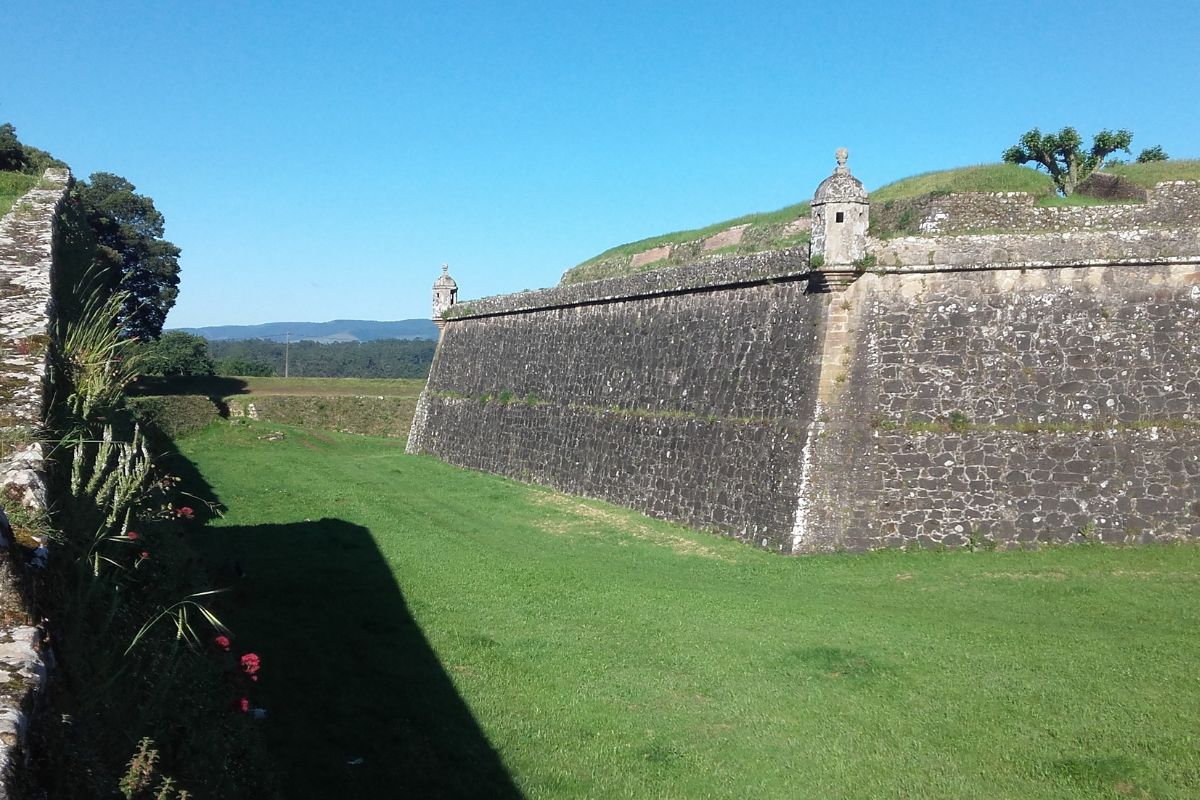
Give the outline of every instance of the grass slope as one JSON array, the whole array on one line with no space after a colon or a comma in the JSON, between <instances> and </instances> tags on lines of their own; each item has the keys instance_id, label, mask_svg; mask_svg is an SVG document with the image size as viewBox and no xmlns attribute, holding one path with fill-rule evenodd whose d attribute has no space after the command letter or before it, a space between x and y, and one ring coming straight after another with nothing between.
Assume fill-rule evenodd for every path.
<instances>
[{"instance_id":1,"label":"grass slope","mask_svg":"<svg viewBox=\"0 0 1200 800\"><path fill-rule=\"evenodd\" d=\"M1027 192L1037 197L1039 205L1056 206L1104 205L1122 201L1105 200L1083 196L1059 197L1049 174L1031 167L1005 163L976 165L919 174L883 186L870 192L870 200L876 205L916 199L927 195L957 192ZM805 202L764 214L753 214L695 229L665 234L618 246L580 264L563 275L563 284L629 274L637 270L629 265L633 255L666 244L677 244L701 239L739 224L751 224L751 229L778 226L809 213L809 203ZM1144 164L1128 164L1103 169L1146 187L1153 187L1157 182L1172 180L1200 180L1200 160L1171 160ZM800 243L781 240L769 234L751 238L754 250L774 249ZM671 262L660 262L641 266L641 270L673 266L686 258ZM888 235L889 230L873 230L874 235Z\"/></svg>"},{"instance_id":2,"label":"grass slope","mask_svg":"<svg viewBox=\"0 0 1200 800\"><path fill-rule=\"evenodd\" d=\"M7 214L16 200L36 185L38 179L34 176L16 172L0 172L0 216Z\"/></svg>"},{"instance_id":3,"label":"grass slope","mask_svg":"<svg viewBox=\"0 0 1200 800\"><path fill-rule=\"evenodd\" d=\"M1106 167L1102 171L1120 176L1146 188L1152 188L1157 182L1183 180L1200 180L1200 159L1194 160L1172 160L1139 164L1135 163Z\"/></svg>"},{"instance_id":4,"label":"grass slope","mask_svg":"<svg viewBox=\"0 0 1200 800\"><path fill-rule=\"evenodd\" d=\"M870 192L870 200L874 203L914 198L930 194L942 194L958 192L1026 192L1039 196L1048 196L1055 192L1054 184L1048 174L1025 166L1004 163L977 165L919 174L883 186Z\"/></svg>"},{"instance_id":5,"label":"grass slope","mask_svg":"<svg viewBox=\"0 0 1200 800\"><path fill-rule=\"evenodd\" d=\"M259 438L279 426L224 424L183 440L181 448L229 510L196 535L197 548L224 568L235 588L220 611L239 633L237 644L262 654L266 735L289 779L286 797L438 797L621 798L1181 798L1193 796L1200 767L1194 724L1200 713L1195 667L1200 657L1200 548L1119 549L1084 547L992 554L889 553L786 559L611 507L404 455L397 441L313 434L289 427L282 442Z\"/></svg>"}]
</instances>

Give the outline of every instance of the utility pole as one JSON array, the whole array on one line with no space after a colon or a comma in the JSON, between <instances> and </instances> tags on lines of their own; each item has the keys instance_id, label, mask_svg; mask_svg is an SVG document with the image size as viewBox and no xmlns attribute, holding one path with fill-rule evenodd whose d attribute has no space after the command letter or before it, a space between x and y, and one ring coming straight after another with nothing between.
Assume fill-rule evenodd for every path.
<instances>
[{"instance_id":1,"label":"utility pole","mask_svg":"<svg viewBox=\"0 0 1200 800\"><path fill-rule=\"evenodd\" d=\"M289 367L290 345L290 331L284 333L286 337L285 344L285 378L289 377Z\"/></svg>"}]
</instances>

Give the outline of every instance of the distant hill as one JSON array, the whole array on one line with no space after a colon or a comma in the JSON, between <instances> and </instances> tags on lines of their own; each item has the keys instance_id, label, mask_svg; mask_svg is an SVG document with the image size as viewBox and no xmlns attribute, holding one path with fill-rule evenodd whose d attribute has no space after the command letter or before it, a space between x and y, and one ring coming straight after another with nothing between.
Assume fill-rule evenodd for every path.
<instances>
[{"instance_id":1,"label":"distant hill","mask_svg":"<svg viewBox=\"0 0 1200 800\"><path fill-rule=\"evenodd\" d=\"M174 329L202 336L211 341L255 339L283 342L289 334L292 341L310 340L325 343L368 341L387 339L423 339L434 340L438 338L436 326L430 319L409 319L400 321L336 320L325 322L277 322L254 325L236 325L181 328Z\"/></svg>"}]
</instances>

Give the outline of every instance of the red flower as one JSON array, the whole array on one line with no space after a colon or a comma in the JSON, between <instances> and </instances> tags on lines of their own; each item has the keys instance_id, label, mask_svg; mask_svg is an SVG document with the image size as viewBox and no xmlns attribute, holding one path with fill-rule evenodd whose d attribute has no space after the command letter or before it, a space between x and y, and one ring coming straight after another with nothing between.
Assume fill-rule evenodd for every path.
<instances>
[{"instance_id":1,"label":"red flower","mask_svg":"<svg viewBox=\"0 0 1200 800\"><path fill-rule=\"evenodd\" d=\"M182 518L191 519L194 515L194 511L191 507L185 506L180 506L175 512L177 517Z\"/></svg>"},{"instance_id":2,"label":"red flower","mask_svg":"<svg viewBox=\"0 0 1200 800\"><path fill-rule=\"evenodd\" d=\"M250 708L250 704L248 699L243 697L237 701L237 706L239 710L243 713L248 713Z\"/></svg>"},{"instance_id":3,"label":"red flower","mask_svg":"<svg viewBox=\"0 0 1200 800\"><path fill-rule=\"evenodd\" d=\"M225 651L229 651L231 643L229 638L224 635L219 635L214 638L214 643L219 647Z\"/></svg>"},{"instance_id":4,"label":"red flower","mask_svg":"<svg viewBox=\"0 0 1200 800\"><path fill-rule=\"evenodd\" d=\"M134 531L127 531L126 536L127 539L136 541L139 537L138 533Z\"/></svg>"},{"instance_id":5,"label":"red flower","mask_svg":"<svg viewBox=\"0 0 1200 800\"><path fill-rule=\"evenodd\" d=\"M147 559L151 557L149 551L145 551L145 550L140 553L140 557L143 559Z\"/></svg>"},{"instance_id":6,"label":"red flower","mask_svg":"<svg viewBox=\"0 0 1200 800\"><path fill-rule=\"evenodd\" d=\"M243 671L248 675L253 676L260 670L260 660L259 656L253 653L247 653L241 657L240 661Z\"/></svg>"}]
</instances>

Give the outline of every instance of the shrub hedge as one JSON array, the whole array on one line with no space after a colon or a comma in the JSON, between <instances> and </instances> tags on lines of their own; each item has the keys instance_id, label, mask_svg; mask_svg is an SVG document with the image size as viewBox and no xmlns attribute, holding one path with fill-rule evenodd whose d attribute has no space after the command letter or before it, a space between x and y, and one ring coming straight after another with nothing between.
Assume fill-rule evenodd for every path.
<instances>
[{"instance_id":1,"label":"shrub hedge","mask_svg":"<svg viewBox=\"0 0 1200 800\"><path fill-rule=\"evenodd\" d=\"M231 416L255 416L259 419L286 424L367 435L406 437L415 412L416 398L397 396L306 396L284 395L253 395L226 398ZM248 409L254 405L254 414Z\"/></svg>"},{"instance_id":2,"label":"shrub hedge","mask_svg":"<svg viewBox=\"0 0 1200 800\"><path fill-rule=\"evenodd\" d=\"M222 416L220 402L209 397L193 395L175 395L173 396L152 396L127 398L126 403L135 420L144 426L153 426L172 439L201 429Z\"/></svg>"}]
</instances>

